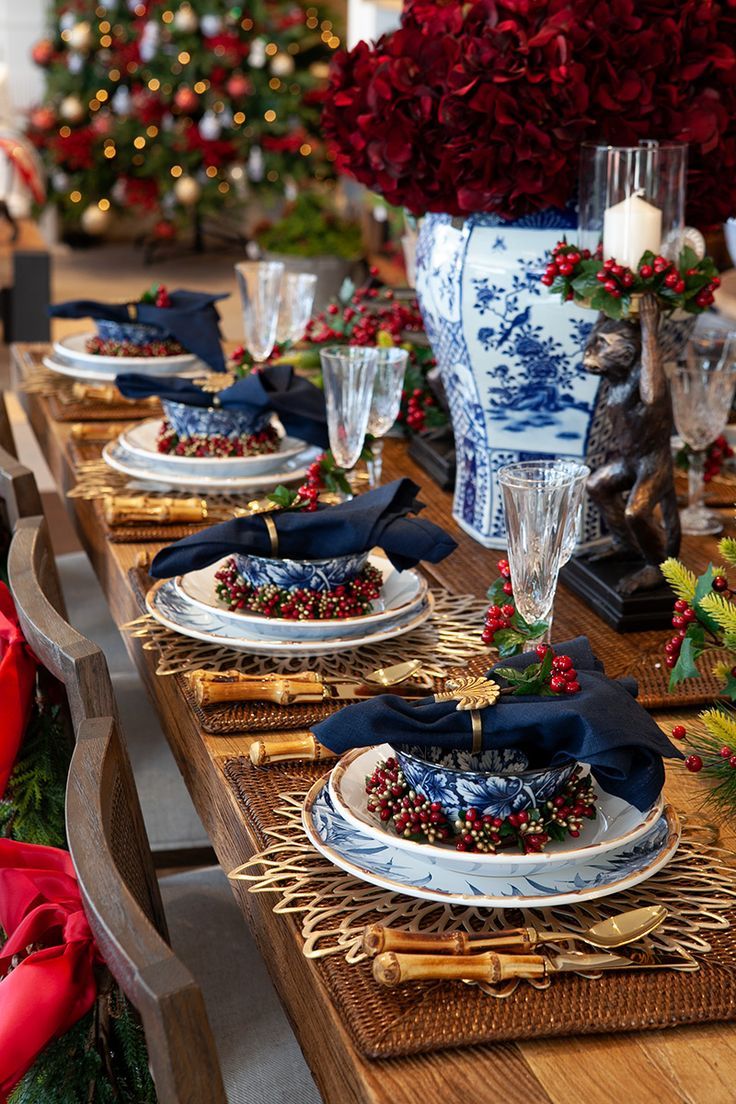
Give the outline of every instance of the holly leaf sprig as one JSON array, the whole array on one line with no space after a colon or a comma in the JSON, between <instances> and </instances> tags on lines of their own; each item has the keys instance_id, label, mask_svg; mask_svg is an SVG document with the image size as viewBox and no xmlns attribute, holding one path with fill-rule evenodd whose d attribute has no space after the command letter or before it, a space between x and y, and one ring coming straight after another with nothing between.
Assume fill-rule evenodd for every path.
<instances>
[{"instance_id":1,"label":"holly leaf sprig","mask_svg":"<svg viewBox=\"0 0 736 1104\"><path fill-rule=\"evenodd\" d=\"M315 509L319 491L324 490L334 493L352 494L352 490L345 470L338 465L331 451L324 453L308 467L306 482L295 490L279 484L267 497L278 509ZM369 448L364 448L361 454L361 459L369 459L371 455Z\"/></svg>"},{"instance_id":2,"label":"holly leaf sprig","mask_svg":"<svg viewBox=\"0 0 736 1104\"><path fill-rule=\"evenodd\" d=\"M525 695L550 696L556 696L550 686L554 654L553 648L548 647L540 661L532 664L523 669L519 669L508 667L494 667L493 672L494 676L500 677L510 684L512 694L519 696Z\"/></svg>"},{"instance_id":3,"label":"holly leaf sprig","mask_svg":"<svg viewBox=\"0 0 736 1104\"><path fill-rule=\"evenodd\" d=\"M670 558L660 566L663 574L676 596L671 627L677 632L665 643L665 663L670 672L670 691L686 679L702 677L697 661L706 653L720 652L713 674L722 682L721 695L736 702L736 610L735 591L730 588L725 568L711 565L698 577L677 559ZM719 551L727 563L736 566L736 541L726 538L719 543ZM733 654L732 660L723 661L723 651Z\"/></svg>"},{"instance_id":4,"label":"holly leaf sprig","mask_svg":"<svg viewBox=\"0 0 736 1104\"><path fill-rule=\"evenodd\" d=\"M481 635L483 642L497 648L500 658L509 658L521 652L528 641L542 639L547 629L547 624L543 622L529 623L517 609L514 599L509 564L506 558L498 561L497 568L500 576L488 587L487 597L490 601Z\"/></svg>"},{"instance_id":5,"label":"holly leaf sprig","mask_svg":"<svg viewBox=\"0 0 736 1104\"><path fill-rule=\"evenodd\" d=\"M565 301L572 301L601 312L613 319L629 317L635 296L654 295L662 309L667 315L678 309L695 315L709 308L714 302L714 292L720 285L717 268L710 257L701 258L687 245L676 262L648 250L644 253L635 269L617 263L615 258L603 259L600 247L595 255L563 240L553 248L541 282Z\"/></svg>"}]
</instances>

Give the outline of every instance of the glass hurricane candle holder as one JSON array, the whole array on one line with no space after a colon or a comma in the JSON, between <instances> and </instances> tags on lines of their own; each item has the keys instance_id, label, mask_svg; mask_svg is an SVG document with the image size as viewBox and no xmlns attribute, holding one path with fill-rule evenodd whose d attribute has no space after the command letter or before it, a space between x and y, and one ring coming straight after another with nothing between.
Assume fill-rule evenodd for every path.
<instances>
[{"instance_id":1,"label":"glass hurricane candle holder","mask_svg":"<svg viewBox=\"0 0 736 1104\"><path fill-rule=\"evenodd\" d=\"M619 147L584 142L581 151L579 197L579 245L593 252L602 244L604 259L613 258L621 265L635 270L645 252L650 250L673 260L678 258L683 245L687 148L686 144L645 140L637 146Z\"/></svg>"}]
</instances>

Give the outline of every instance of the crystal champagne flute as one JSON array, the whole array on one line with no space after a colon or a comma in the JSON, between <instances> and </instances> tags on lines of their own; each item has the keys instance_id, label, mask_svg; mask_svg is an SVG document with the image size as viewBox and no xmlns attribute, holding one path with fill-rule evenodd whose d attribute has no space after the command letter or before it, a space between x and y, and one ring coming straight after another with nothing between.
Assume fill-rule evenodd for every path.
<instances>
[{"instance_id":1,"label":"crystal champagne flute","mask_svg":"<svg viewBox=\"0 0 736 1104\"><path fill-rule=\"evenodd\" d=\"M579 462L557 459L519 462L502 467L497 474L502 493L508 546L508 556L515 603L518 612L529 625L546 621L547 629L542 640L550 642L552 614L559 569L570 557L574 548L585 483L591 471ZM538 637L527 644L527 650L533 649L539 641Z\"/></svg>"},{"instance_id":2,"label":"crystal champagne flute","mask_svg":"<svg viewBox=\"0 0 736 1104\"><path fill-rule=\"evenodd\" d=\"M244 261L235 265L235 269L241 298L244 330L244 344L256 363L262 363L271 355L276 339L276 330L281 300L281 290L285 267L282 262L260 261Z\"/></svg>"},{"instance_id":3,"label":"crystal champagne flute","mask_svg":"<svg viewBox=\"0 0 736 1104\"><path fill-rule=\"evenodd\" d=\"M397 347L377 347L377 366L369 415L367 430L374 438L371 446L372 458L367 463L370 489L375 488L381 484L382 465L383 437L393 426L399 413L404 379L408 357L408 351Z\"/></svg>"},{"instance_id":4,"label":"crystal champagne flute","mask_svg":"<svg viewBox=\"0 0 736 1104\"><path fill-rule=\"evenodd\" d=\"M674 420L678 432L690 449L688 478L689 488L689 505L680 513L682 532L689 534L711 534L721 532L722 524L720 518L705 508L704 464L707 449L725 428L733 400L736 383L736 332L703 324L694 331L686 347L684 358L668 365Z\"/></svg>"},{"instance_id":5,"label":"crystal champagne flute","mask_svg":"<svg viewBox=\"0 0 736 1104\"><path fill-rule=\"evenodd\" d=\"M331 450L338 465L347 470L352 469L360 458L367 429L378 356L377 349L363 346L334 346L320 350L327 415L328 431Z\"/></svg>"},{"instance_id":6,"label":"crystal champagne flute","mask_svg":"<svg viewBox=\"0 0 736 1104\"><path fill-rule=\"evenodd\" d=\"M281 284L281 299L276 330L276 342L280 345L289 342L299 342L303 337L312 311L318 278L315 274L303 272L285 272Z\"/></svg>"}]
</instances>

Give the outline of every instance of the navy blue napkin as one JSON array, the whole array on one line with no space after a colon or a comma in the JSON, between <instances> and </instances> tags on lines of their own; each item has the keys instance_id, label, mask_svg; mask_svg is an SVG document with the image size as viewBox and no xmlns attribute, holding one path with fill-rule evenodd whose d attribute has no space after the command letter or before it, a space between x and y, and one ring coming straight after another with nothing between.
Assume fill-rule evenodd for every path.
<instances>
[{"instance_id":1,"label":"navy blue napkin","mask_svg":"<svg viewBox=\"0 0 736 1104\"><path fill-rule=\"evenodd\" d=\"M584 636L555 646L555 652L571 656L582 690L572 696L505 696L495 705L481 711L484 748L509 748L523 750L529 757L531 767L556 766L572 760L590 765L593 776L603 789L646 811L654 803L664 784L663 756L682 758L682 753L673 745L650 716L636 701L637 686L633 679L609 680ZM431 697L414 703L394 695L382 695L347 707L313 727L317 740L339 754L353 748L388 742L394 745L417 745L466 750L472 747L470 713L456 710L454 702L438 703ZM499 664L522 668L538 659L534 654L525 654Z\"/></svg>"},{"instance_id":2,"label":"navy blue napkin","mask_svg":"<svg viewBox=\"0 0 736 1104\"><path fill-rule=\"evenodd\" d=\"M251 373L215 395L204 391L191 380L177 377L162 378L133 373L125 373L117 376L116 385L123 395L130 399L140 399L155 395L164 400L205 408L214 405L221 408L256 415L267 410L274 410L278 415L287 433L324 449L329 448L324 392L307 379L297 374L290 364L278 364Z\"/></svg>"},{"instance_id":3,"label":"navy blue napkin","mask_svg":"<svg viewBox=\"0 0 736 1104\"><path fill-rule=\"evenodd\" d=\"M169 293L170 307L157 307L154 303L140 302L131 304L136 310L132 319L126 302L113 304L91 300L73 300L50 306L49 311L52 317L75 318L87 317L124 323L134 321L155 326L178 341L185 349L199 357L216 371L224 371L226 366L220 342L219 315L214 304L221 299L228 297L229 293L212 294L181 289Z\"/></svg>"},{"instance_id":4,"label":"navy blue napkin","mask_svg":"<svg viewBox=\"0 0 736 1104\"><path fill-rule=\"evenodd\" d=\"M296 559L317 559L364 551L376 546L382 549L397 569L402 570L423 561L439 562L456 548L456 542L440 527L425 519L407 516L424 508L415 498L420 488L406 477L334 506L321 506L315 512L297 511L270 514L278 533L280 557ZM155 557L149 573L156 578L166 578L202 568L236 552L271 557L271 539L263 517L257 515L227 521L185 538L162 550Z\"/></svg>"}]
</instances>

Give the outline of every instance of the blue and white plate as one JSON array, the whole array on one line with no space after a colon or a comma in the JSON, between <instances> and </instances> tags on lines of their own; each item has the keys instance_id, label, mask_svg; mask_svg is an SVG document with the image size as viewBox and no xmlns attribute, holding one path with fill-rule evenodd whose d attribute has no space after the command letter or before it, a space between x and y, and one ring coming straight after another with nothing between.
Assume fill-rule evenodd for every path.
<instances>
[{"instance_id":1,"label":"blue and white plate","mask_svg":"<svg viewBox=\"0 0 736 1104\"><path fill-rule=\"evenodd\" d=\"M150 419L130 427L122 432L117 441L128 453L141 459L148 465L154 463L158 470L187 475L205 476L217 478L226 477L257 476L277 470L282 470L285 464L310 447L302 440L281 435L279 449L269 454L235 457L191 457L165 454L158 451L157 440L162 424L161 419Z\"/></svg>"},{"instance_id":2,"label":"blue and white plate","mask_svg":"<svg viewBox=\"0 0 736 1104\"><path fill-rule=\"evenodd\" d=\"M321 452L317 447L306 448L275 468L257 475L202 475L196 465L201 461L194 461L194 470L181 471L158 461L157 457L144 458L130 452L120 441L116 440L105 445L102 452L103 459L112 468L136 480L198 492L247 493L272 490L280 483L302 482L306 476L308 467Z\"/></svg>"},{"instance_id":3,"label":"blue and white plate","mask_svg":"<svg viewBox=\"0 0 736 1104\"><path fill-rule=\"evenodd\" d=\"M420 626L432 615L434 600L430 591L418 609L409 612L388 625L380 624L368 631L361 625L340 635L327 638L317 637L307 641L295 639L292 633L293 622L278 622L283 636L276 638L264 635L259 626L241 627L219 612L196 605L177 588L175 579L155 584L146 597L146 608L153 617L168 628L195 639L220 644L236 650L261 655L285 657L297 655L304 656L329 654L387 640L411 631Z\"/></svg>"},{"instance_id":4,"label":"blue and white plate","mask_svg":"<svg viewBox=\"0 0 736 1104\"><path fill-rule=\"evenodd\" d=\"M645 814L623 799L610 795L594 783L598 797L596 820L584 821L580 839L569 838L561 842L550 842L541 854L522 854L517 851L503 851L496 854L477 854L458 851L451 845L421 843L398 836L367 811L366 804L365 779L372 773L379 760L385 760L395 753L387 742L375 747L354 749L342 757L331 772L329 782L330 795L334 806L348 822L361 832L402 851L422 862L430 855L442 866L474 877L478 874L499 877L525 877L548 876L551 869L572 863L586 862L631 844L649 831L662 815L664 804L662 795ZM491 815L505 817L516 810L500 787L496 805L481 808ZM471 793L467 804L474 804Z\"/></svg>"},{"instance_id":5,"label":"blue and white plate","mask_svg":"<svg viewBox=\"0 0 736 1104\"><path fill-rule=\"evenodd\" d=\"M368 562L382 572L384 579L380 598L373 603L374 612L362 616L343 619L288 621L267 618L258 614L226 609L216 596L216 573L224 564L224 560L200 570L181 575L175 581L176 587L191 603L208 612L214 611L240 630L255 629L263 638L283 639L286 630L292 640L314 640L344 637L354 632L364 635L377 627L387 628L401 619L420 609L426 599L428 588L426 580L415 570L397 571L385 556L373 554Z\"/></svg>"},{"instance_id":6,"label":"blue and white plate","mask_svg":"<svg viewBox=\"0 0 736 1104\"><path fill-rule=\"evenodd\" d=\"M484 908L528 908L577 903L624 891L649 878L672 858L679 844L680 824L672 806L666 805L661 816L638 840L606 854L553 867L538 874L526 873L512 877L451 870L432 854L420 859L355 827L335 807L329 793L328 780L326 776L316 782L305 799L302 817L305 833L315 848L335 865L361 880L391 891L446 904L472 905Z\"/></svg>"}]
</instances>

